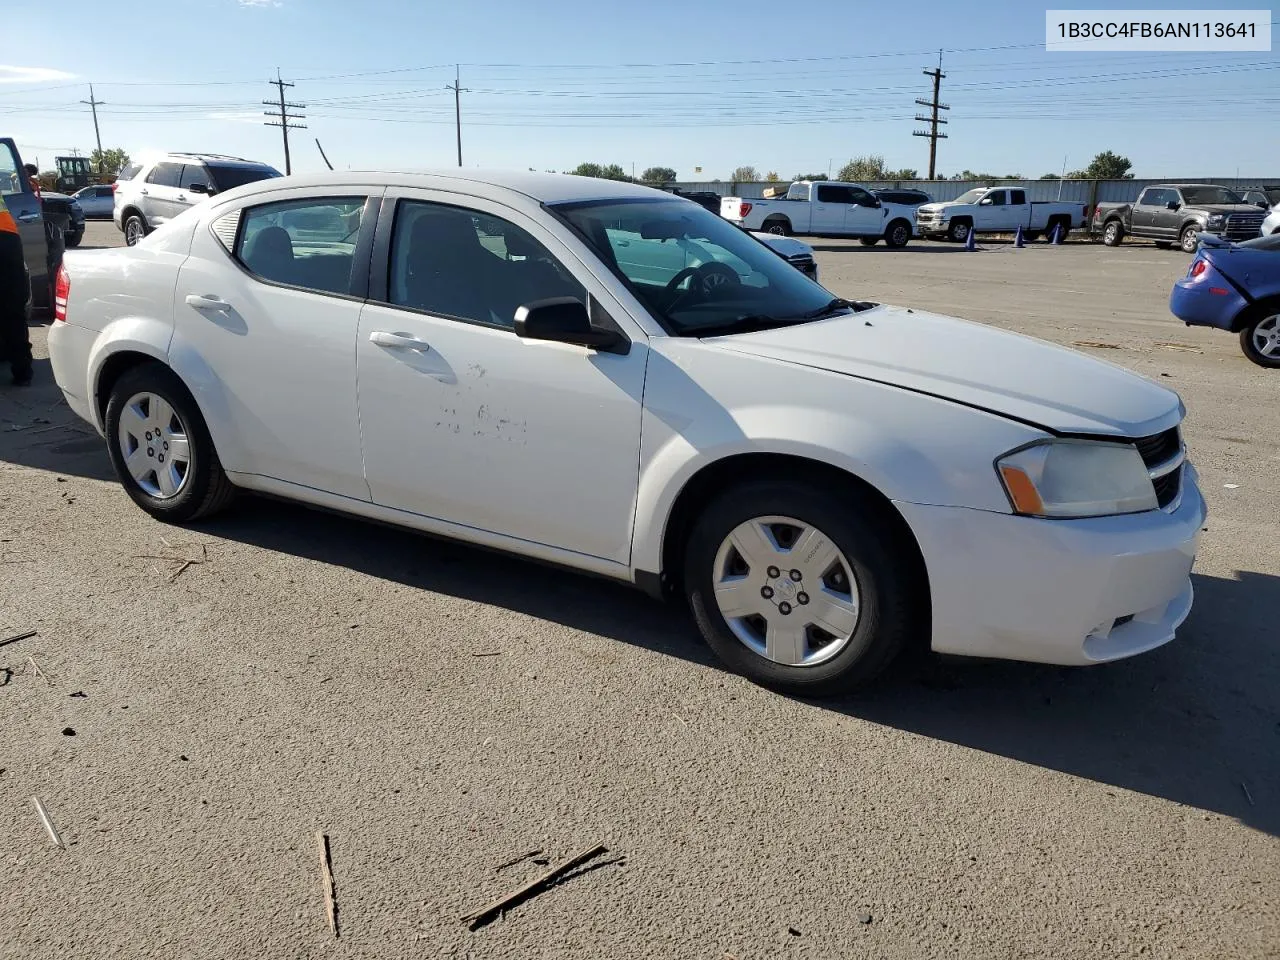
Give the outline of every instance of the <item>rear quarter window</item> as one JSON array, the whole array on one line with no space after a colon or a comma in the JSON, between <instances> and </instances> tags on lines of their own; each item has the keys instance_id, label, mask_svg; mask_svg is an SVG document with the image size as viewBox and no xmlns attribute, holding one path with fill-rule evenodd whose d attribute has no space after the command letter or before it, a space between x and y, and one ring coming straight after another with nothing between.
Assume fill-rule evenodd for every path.
<instances>
[{"instance_id":1,"label":"rear quarter window","mask_svg":"<svg viewBox=\"0 0 1280 960\"><path fill-rule=\"evenodd\" d=\"M130 163L123 167L117 175L117 181L126 181L134 179L138 174L142 168L141 164Z\"/></svg>"},{"instance_id":2,"label":"rear quarter window","mask_svg":"<svg viewBox=\"0 0 1280 960\"><path fill-rule=\"evenodd\" d=\"M206 167L208 176L213 180L213 185L220 193L243 185L281 176L279 172L268 166L224 165L209 163Z\"/></svg>"}]
</instances>

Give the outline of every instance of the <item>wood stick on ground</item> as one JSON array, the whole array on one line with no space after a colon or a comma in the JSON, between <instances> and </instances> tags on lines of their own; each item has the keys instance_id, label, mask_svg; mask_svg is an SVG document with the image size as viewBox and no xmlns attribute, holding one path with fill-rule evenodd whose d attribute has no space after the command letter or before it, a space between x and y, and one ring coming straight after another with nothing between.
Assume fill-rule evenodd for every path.
<instances>
[{"instance_id":1,"label":"wood stick on ground","mask_svg":"<svg viewBox=\"0 0 1280 960\"><path fill-rule=\"evenodd\" d=\"M6 638L0 641L0 646L3 646L33 637L37 635L37 630L30 630Z\"/></svg>"},{"instance_id":2,"label":"wood stick on ground","mask_svg":"<svg viewBox=\"0 0 1280 960\"><path fill-rule=\"evenodd\" d=\"M598 855L608 852L608 848L602 844L597 844L572 856L562 864L547 871L528 883L482 908L464 916L460 919L474 931L500 912L519 903L543 889L551 882Z\"/></svg>"},{"instance_id":3,"label":"wood stick on ground","mask_svg":"<svg viewBox=\"0 0 1280 960\"><path fill-rule=\"evenodd\" d=\"M335 896L329 844L329 839L323 831L317 831L317 838L321 862L322 884L327 919L331 931L335 938L339 937Z\"/></svg>"},{"instance_id":4,"label":"wood stick on ground","mask_svg":"<svg viewBox=\"0 0 1280 960\"><path fill-rule=\"evenodd\" d=\"M65 850L66 848L63 840L59 832L53 822L47 810L39 797L33 795L32 799L37 811L48 834L52 842L59 848Z\"/></svg>"},{"instance_id":5,"label":"wood stick on ground","mask_svg":"<svg viewBox=\"0 0 1280 960\"><path fill-rule=\"evenodd\" d=\"M187 559L182 561L180 566L176 570L169 578L170 583L174 582L180 576L191 566L199 561Z\"/></svg>"},{"instance_id":6,"label":"wood stick on ground","mask_svg":"<svg viewBox=\"0 0 1280 960\"><path fill-rule=\"evenodd\" d=\"M36 662L32 656L27 656L27 662L31 667L35 675L39 677L45 681L47 685L52 686L52 682Z\"/></svg>"},{"instance_id":7,"label":"wood stick on ground","mask_svg":"<svg viewBox=\"0 0 1280 960\"><path fill-rule=\"evenodd\" d=\"M505 862L495 868L495 872L500 872L526 860L536 857L542 853L542 849L535 849Z\"/></svg>"}]
</instances>

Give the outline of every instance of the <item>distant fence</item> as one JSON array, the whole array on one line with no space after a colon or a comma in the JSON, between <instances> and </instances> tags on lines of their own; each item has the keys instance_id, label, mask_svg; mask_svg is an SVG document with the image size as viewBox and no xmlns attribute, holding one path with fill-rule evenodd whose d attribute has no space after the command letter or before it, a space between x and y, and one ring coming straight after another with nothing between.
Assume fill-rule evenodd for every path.
<instances>
[{"instance_id":1,"label":"distant fence","mask_svg":"<svg viewBox=\"0 0 1280 960\"><path fill-rule=\"evenodd\" d=\"M1106 180L1008 180L1004 179L964 180L858 181L869 188L884 189L900 187L922 190L937 202L954 199L974 187L1005 186L1024 188L1032 201L1060 200L1092 204L1100 202L1133 202L1145 186L1174 182L1218 184L1241 192L1280 184L1280 175L1270 178L1221 178L1177 177L1160 179ZM713 192L722 196L737 196L747 198L761 198L765 189L771 187L785 187L790 183L704 181L669 184L685 191Z\"/></svg>"}]
</instances>

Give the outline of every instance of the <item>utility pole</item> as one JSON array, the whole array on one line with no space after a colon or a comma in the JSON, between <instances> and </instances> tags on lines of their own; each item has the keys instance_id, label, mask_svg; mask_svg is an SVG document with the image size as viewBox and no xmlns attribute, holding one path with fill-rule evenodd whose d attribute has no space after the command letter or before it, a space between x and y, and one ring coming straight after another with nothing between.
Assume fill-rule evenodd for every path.
<instances>
[{"instance_id":1,"label":"utility pole","mask_svg":"<svg viewBox=\"0 0 1280 960\"><path fill-rule=\"evenodd\" d=\"M462 147L460 121L460 92L470 92L468 88L460 88L460 68L456 63L455 68L455 83L451 85L446 84L445 89L455 92L455 114L457 141L457 166L462 167Z\"/></svg>"},{"instance_id":2,"label":"utility pole","mask_svg":"<svg viewBox=\"0 0 1280 960\"><path fill-rule=\"evenodd\" d=\"M305 114L291 114L289 110L300 110L305 109L306 104L288 103L285 98L285 88L292 88L294 84L283 81L278 67L276 81L267 81L279 90L278 107L276 101L270 100L263 101L264 105L278 108L267 111L263 114L274 119L264 122L264 125L280 127L282 132L286 171L286 175L291 175L291 162L288 133L289 129L305 129L307 125L290 122L305 119Z\"/></svg>"},{"instance_id":3,"label":"utility pole","mask_svg":"<svg viewBox=\"0 0 1280 960\"><path fill-rule=\"evenodd\" d=\"M930 124L930 129L914 131L913 136L930 138L930 150L928 179L934 180L936 172L936 152L938 139L947 139L947 134L939 132L939 125L949 122L939 117L939 110L949 110L950 106L939 102L941 80L946 76L941 70L942 54L940 49L937 68L923 71L924 75L933 77L933 100L915 99L916 104L932 108L929 116L917 114L915 118L919 122Z\"/></svg>"},{"instance_id":4,"label":"utility pole","mask_svg":"<svg viewBox=\"0 0 1280 960\"><path fill-rule=\"evenodd\" d=\"M90 84L90 99L87 101L80 101L82 104L89 105L92 111L99 162L98 174L102 174L102 146L96 109L97 106L104 105L105 102L96 100L92 84Z\"/></svg>"}]
</instances>

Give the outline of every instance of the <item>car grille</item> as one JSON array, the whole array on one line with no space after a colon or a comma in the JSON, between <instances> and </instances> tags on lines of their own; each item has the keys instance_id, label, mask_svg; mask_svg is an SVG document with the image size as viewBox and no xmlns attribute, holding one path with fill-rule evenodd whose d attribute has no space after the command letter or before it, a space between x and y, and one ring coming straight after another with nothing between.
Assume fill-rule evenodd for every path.
<instances>
[{"instance_id":1,"label":"car grille","mask_svg":"<svg viewBox=\"0 0 1280 960\"><path fill-rule=\"evenodd\" d=\"M1254 238L1259 236L1261 232L1261 225L1265 215L1261 211L1257 213L1239 213L1229 215L1226 221L1224 236L1229 240L1245 240Z\"/></svg>"},{"instance_id":2,"label":"car grille","mask_svg":"<svg viewBox=\"0 0 1280 960\"><path fill-rule=\"evenodd\" d=\"M1137 448L1151 477L1159 506L1165 508L1176 502L1180 491L1184 453L1179 429L1175 427L1157 434L1136 439L1132 441Z\"/></svg>"},{"instance_id":3,"label":"car grille","mask_svg":"<svg viewBox=\"0 0 1280 960\"><path fill-rule=\"evenodd\" d=\"M808 276L814 276L816 272L816 264L813 257L809 255L802 254L786 258L788 262Z\"/></svg>"},{"instance_id":4,"label":"car grille","mask_svg":"<svg viewBox=\"0 0 1280 960\"><path fill-rule=\"evenodd\" d=\"M915 215L918 222L929 222L933 221L937 218L937 214L934 212L929 212L917 210Z\"/></svg>"}]
</instances>

